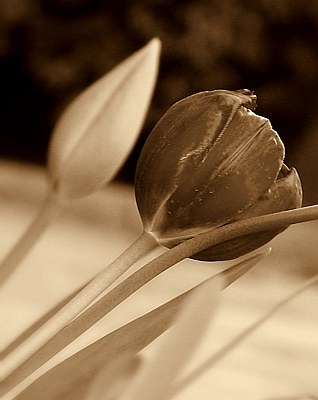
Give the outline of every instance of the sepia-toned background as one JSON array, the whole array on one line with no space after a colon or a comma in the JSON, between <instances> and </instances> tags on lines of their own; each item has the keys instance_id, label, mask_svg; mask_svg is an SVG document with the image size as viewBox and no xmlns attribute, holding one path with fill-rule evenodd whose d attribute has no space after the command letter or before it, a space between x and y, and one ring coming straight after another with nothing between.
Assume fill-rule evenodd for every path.
<instances>
[{"instance_id":1,"label":"sepia-toned background","mask_svg":"<svg viewBox=\"0 0 318 400\"><path fill-rule=\"evenodd\" d=\"M313 172L318 168L318 122L317 118L318 98L318 2L314 0L261 0L252 2L241 0L151 0L132 1L126 0L0 0L0 83L1 87L0 130L0 156L44 164L48 142L55 121L69 101L85 87L156 35L163 43L160 74L152 105L142 134L133 154L125 165L118 178L129 182L133 181L136 160L146 136L159 118L173 103L186 96L202 90L251 88L258 96L258 113L269 118L274 128L278 131L287 147L287 164L296 166L303 178L306 204L318 202L318 189Z\"/></svg>"},{"instance_id":2,"label":"sepia-toned background","mask_svg":"<svg viewBox=\"0 0 318 400\"><path fill-rule=\"evenodd\" d=\"M1 344L3 348L53 306L82 285L117 256L132 242L142 229L135 203L132 185L137 157L145 138L161 115L176 101L186 96L202 90L250 88L258 95L258 113L270 119L274 128L279 132L287 148L286 164L296 167L302 177L306 204L318 203L317 171L318 167L318 1L314 0L152 0L0 0L0 202L1 228L0 252L2 259L35 216L44 200L48 185L44 169L48 142L55 122L68 103L88 85L157 35L163 44L159 78L150 111L135 150L113 183L104 190L65 209L60 217L56 219L9 280L1 293ZM318 351L317 332L317 288L314 287L291 303L212 370L208 371L183 392L176 396L176 400L207 399L214 395L220 400L267 400L308 399L318 395L317 370ZM318 230L317 221L292 226L271 242L272 252L263 262L223 293L219 314L198 352L195 362L200 364L218 347L239 333L310 276L317 272L318 247L316 241ZM96 340L111 330L151 309L225 267L224 263L204 263L192 260L185 260L143 289L108 318L104 319L63 354L62 358ZM158 340L141 355L147 358L158 346Z\"/></svg>"}]
</instances>

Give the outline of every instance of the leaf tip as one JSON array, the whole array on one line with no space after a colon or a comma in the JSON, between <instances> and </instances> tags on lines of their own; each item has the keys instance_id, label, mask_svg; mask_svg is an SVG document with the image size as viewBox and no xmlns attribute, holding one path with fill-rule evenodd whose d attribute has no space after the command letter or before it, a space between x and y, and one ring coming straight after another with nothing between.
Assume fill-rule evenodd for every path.
<instances>
[{"instance_id":1,"label":"leaf tip","mask_svg":"<svg viewBox=\"0 0 318 400\"><path fill-rule=\"evenodd\" d=\"M252 268L266 257L271 251L271 247L270 247L260 251L253 255L235 264L231 267L225 270L220 273L224 280L224 288L229 286L236 281Z\"/></svg>"}]
</instances>

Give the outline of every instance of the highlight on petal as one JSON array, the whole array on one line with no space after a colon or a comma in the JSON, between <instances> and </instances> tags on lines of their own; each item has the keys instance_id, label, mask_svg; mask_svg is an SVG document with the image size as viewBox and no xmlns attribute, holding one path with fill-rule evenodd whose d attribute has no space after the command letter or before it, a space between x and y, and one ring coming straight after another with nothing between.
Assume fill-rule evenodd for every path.
<instances>
[{"instance_id":1,"label":"highlight on petal","mask_svg":"<svg viewBox=\"0 0 318 400\"><path fill-rule=\"evenodd\" d=\"M150 232L156 237L159 244L171 248L207 230L214 229L239 220L300 207L302 200L301 182L295 170L290 171L284 164L285 148L279 136L272 126L269 120L253 112L256 107L256 95L248 89L235 91L217 90L198 93L183 99L173 105L158 122L147 139L138 161L135 182L135 192L138 209L146 232ZM237 238L202 251L191 258L207 261L213 261L231 259L241 256L265 244L285 228Z\"/></svg>"},{"instance_id":2,"label":"highlight on petal","mask_svg":"<svg viewBox=\"0 0 318 400\"><path fill-rule=\"evenodd\" d=\"M284 164L280 172L277 180L273 183L268 191L252 206L244 212L241 215L237 220L247 219L257 216L301 207L302 203L302 188L299 176L295 168L290 169ZM283 227L283 228L242 236L213 246L191 257L191 258L203 261L216 261L227 260L236 258L248 253L262 246L270 241L277 235L285 230L288 226Z\"/></svg>"},{"instance_id":3,"label":"highlight on petal","mask_svg":"<svg viewBox=\"0 0 318 400\"><path fill-rule=\"evenodd\" d=\"M108 181L112 179L123 163L135 143L145 118L155 85L158 69L158 65L161 43L156 37L143 48L132 55L85 90L72 102L62 115L54 129L48 155L48 171L52 187L61 199L75 198L87 195L99 189Z\"/></svg>"}]
</instances>

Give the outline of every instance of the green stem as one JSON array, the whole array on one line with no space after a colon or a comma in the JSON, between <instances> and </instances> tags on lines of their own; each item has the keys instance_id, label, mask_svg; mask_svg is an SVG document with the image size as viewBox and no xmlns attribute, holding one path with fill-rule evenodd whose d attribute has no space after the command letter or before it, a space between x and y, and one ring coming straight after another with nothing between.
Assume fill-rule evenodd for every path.
<instances>
[{"instance_id":1,"label":"green stem","mask_svg":"<svg viewBox=\"0 0 318 400\"><path fill-rule=\"evenodd\" d=\"M49 224L60 212L60 207L54 195L50 191L42 207L28 228L4 259L0 266L0 286L7 280L16 269L20 263L40 237Z\"/></svg>"},{"instance_id":2,"label":"green stem","mask_svg":"<svg viewBox=\"0 0 318 400\"><path fill-rule=\"evenodd\" d=\"M136 241L113 262L107 268L102 271L91 281L59 311L38 330L12 351L3 361L3 378L8 375L13 371L53 337L92 302L132 265L142 256L157 246L157 242L151 234L144 233L138 237Z\"/></svg>"}]
</instances>

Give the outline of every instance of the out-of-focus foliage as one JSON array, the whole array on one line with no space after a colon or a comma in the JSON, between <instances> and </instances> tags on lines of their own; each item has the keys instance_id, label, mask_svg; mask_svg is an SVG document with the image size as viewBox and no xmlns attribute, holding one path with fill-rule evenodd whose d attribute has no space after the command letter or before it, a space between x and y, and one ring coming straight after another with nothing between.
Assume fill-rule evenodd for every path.
<instances>
[{"instance_id":1,"label":"out-of-focus foliage","mask_svg":"<svg viewBox=\"0 0 318 400\"><path fill-rule=\"evenodd\" d=\"M258 112L271 120L273 126L280 134L289 149L289 164L293 164L293 150L297 151L298 145L314 120L317 108L318 54L318 2L314 0L261 0L256 2L223 0L155 0L151 1L53 0L0 0L0 46L1 68L0 74L3 103L1 114L1 153L36 161L44 161L47 143L53 124L67 103L86 86L153 37L158 36L163 42L162 64L157 90L144 131L144 136L122 175L131 179L140 145L153 125L174 102L195 92L220 88L231 90L246 87L256 90L259 98Z\"/></svg>"}]
</instances>

